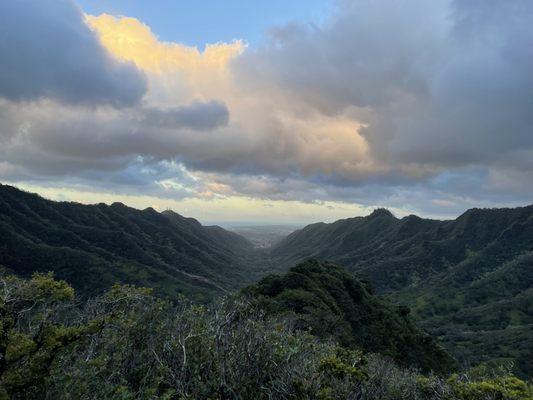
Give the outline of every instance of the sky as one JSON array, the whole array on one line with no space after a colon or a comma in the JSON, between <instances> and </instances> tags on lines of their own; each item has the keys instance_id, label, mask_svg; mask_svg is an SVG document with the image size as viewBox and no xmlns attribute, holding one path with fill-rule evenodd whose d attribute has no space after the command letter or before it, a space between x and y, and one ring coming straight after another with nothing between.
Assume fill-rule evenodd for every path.
<instances>
[{"instance_id":1,"label":"sky","mask_svg":"<svg viewBox=\"0 0 533 400\"><path fill-rule=\"evenodd\" d=\"M173 0L157 0L153 1L139 0L82 0L77 3L84 12L93 15L100 15L104 13L113 15L133 17L148 25L161 41L175 42L203 49L206 44L243 40L252 45L259 45L264 37L265 32L276 26L295 22L304 23L316 23L322 20L334 8L333 0L277 0L261 1L233 0L199 0L195 1Z\"/></svg>"},{"instance_id":2,"label":"sky","mask_svg":"<svg viewBox=\"0 0 533 400\"><path fill-rule=\"evenodd\" d=\"M296 0L289 2L130 0L25 0L0 3L0 181L55 199L91 203L119 201L138 208L171 209L204 222L311 223L368 214L375 207L387 207L399 216L414 214L436 218L453 218L472 207L513 207L533 203L533 2L526 0Z\"/></svg>"}]
</instances>

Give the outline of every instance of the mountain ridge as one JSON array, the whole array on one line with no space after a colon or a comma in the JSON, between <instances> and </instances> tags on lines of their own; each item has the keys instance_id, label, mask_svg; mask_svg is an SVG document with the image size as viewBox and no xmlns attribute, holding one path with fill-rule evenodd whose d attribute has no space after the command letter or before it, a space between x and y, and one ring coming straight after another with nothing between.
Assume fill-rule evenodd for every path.
<instances>
[{"instance_id":1,"label":"mountain ridge","mask_svg":"<svg viewBox=\"0 0 533 400\"><path fill-rule=\"evenodd\" d=\"M269 313L275 315L291 315L296 326L324 339L331 337L345 347L362 349L366 352L376 352L389 357L404 365L419 368L426 372L446 373L456 368L456 363L448 353L441 348L431 336L416 326L409 316L410 310L405 307L397 307L385 300L378 297L368 283L361 281L344 269L332 263L309 260L291 268L288 272L282 275L269 275L257 283L243 289L244 293L250 294L259 299L262 307Z\"/></svg>"},{"instance_id":2,"label":"mountain ridge","mask_svg":"<svg viewBox=\"0 0 533 400\"><path fill-rule=\"evenodd\" d=\"M297 263L311 258L335 262L371 282L378 292L397 303L409 305L422 326L443 339L447 347L462 362L514 361L525 376L533 372L533 288L533 205L515 208L487 209L470 209L454 220L432 220L410 215L399 219L388 212L376 211L366 217L349 218L328 224L312 224L290 235L270 251L271 263L282 271ZM483 315L479 307L492 310L493 318ZM481 337L486 338L476 345L470 345Z\"/></svg>"},{"instance_id":3,"label":"mountain ridge","mask_svg":"<svg viewBox=\"0 0 533 400\"><path fill-rule=\"evenodd\" d=\"M11 186L0 185L0 238L0 264L26 277L34 271L52 270L60 278L67 280L83 293L90 293L96 288L103 289L117 282L130 283L153 287L166 295L186 294L195 298L206 300L216 292L234 290L247 281L251 282L249 275L249 257L254 247L244 238L218 227L204 227L196 220L184 217L174 212L159 213L152 208L137 210L126 206L121 203L86 205L69 202L54 202L33 194L21 191Z\"/></svg>"},{"instance_id":4,"label":"mountain ridge","mask_svg":"<svg viewBox=\"0 0 533 400\"><path fill-rule=\"evenodd\" d=\"M235 291L273 273L283 273L300 262L310 259L335 262L373 285L378 294L399 305L407 305L421 326L441 339L447 348L461 363L498 362L514 361L524 377L533 374L533 206L502 209L470 209L454 220L432 220L411 215L398 219L388 210L378 209L368 216L343 219L330 224L316 223L295 231L270 249L256 249L246 238L217 226L203 226L196 220L171 211L158 212L151 207L139 211L121 203L88 205L50 201L7 185L0 185L0 266L26 278L34 272L53 271L59 279L68 280L82 296L98 293L118 282L155 288L156 294L171 297L183 295L200 302L207 302L223 293Z\"/></svg>"}]
</instances>

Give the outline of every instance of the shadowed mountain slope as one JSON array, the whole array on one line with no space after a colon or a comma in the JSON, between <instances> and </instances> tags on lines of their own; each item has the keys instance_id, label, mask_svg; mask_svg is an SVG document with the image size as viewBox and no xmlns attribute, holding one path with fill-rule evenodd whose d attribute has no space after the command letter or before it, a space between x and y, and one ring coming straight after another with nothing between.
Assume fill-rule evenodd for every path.
<instances>
[{"instance_id":1,"label":"shadowed mountain slope","mask_svg":"<svg viewBox=\"0 0 533 400\"><path fill-rule=\"evenodd\" d=\"M369 216L341 220L331 224L313 224L293 233L271 249L254 250L253 245L243 237L215 226L203 226L197 221L170 211L159 213L150 208L141 211L116 203L110 206L104 204L92 205L49 201L6 185L0 185L0 266L26 277L37 271L54 271L58 278L67 280L83 295L95 294L117 282L153 287L158 295L172 296L182 294L194 300L205 301L223 293L241 288L272 272L284 272L297 263L311 258L333 261L371 282L378 293L399 304L408 305L422 326L442 339L445 345L461 363L514 361L524 377L533 373L533 206L510 209L469 210L453 221L439 221L410 216L398 220L387 210L377 210Z\"/></svg>"},{"instance_id":2,"label":"shadowed mountain slope","mask_svg":"<svg viewBox=\"0 0 533 400\"><path fill-rule=\"evenodd\" d=\"M331 224L313 224L291 234L271 251L271 264L283 269L309 258L334 261L371 282L379 293L388 295L395 302L409 305L424 327L442 337L446 345L461 362L499 361L515 361L522 373L531 374L533 369L533 206L512 209L471 209L455 220L441 221L420 218L412 215L401 219L395 218L389 211L381 209L374 211L370 216L340 220Z\"/></svg>"},{"instance_id":3,"label":"shadowed mountain slope","mask_svg":"<svg viewBox=\"0 0 533 400\"><path fill-rule=\"evenodd\" d=\"M368 284L356 279L353 275L333 264L311 260L300 264L292 268L285 275L271 275L244 290L259 298L263 306L269 313L278 314L294 313L297 326L323 338L333 337L343 346L362 349L366 351L377 352L391 357L401 363L420 368L425 371L447 372L454 368L456 362L434 340L430 335L420 330L410 319L408 308L394 306L388 302L377 297Z\"/></svg>"},{"instance_id":4,"label":"shadowed mountain slope","mask_svg":"<svg viewBox=\"0 0 533 400\"><path fill-rule=\"evenodd\" d=\"M180 293L199 300L205 300L217 293L235 289L253 281L253 276L248 269L253 245L242 237L215 226L205 227L195 220L170 211L159 213L153 209L137 210L118 203L111 205L83 205L75 203L48 201L34 194L27 193L9 186L0 185L0 264L20 275L27 276L36 271L53 271L58 278L67 280L83 294L93 293L108 287L116 282L121 282L152 287L161 294L172 295Z\"/></svg>"}]
</instances>

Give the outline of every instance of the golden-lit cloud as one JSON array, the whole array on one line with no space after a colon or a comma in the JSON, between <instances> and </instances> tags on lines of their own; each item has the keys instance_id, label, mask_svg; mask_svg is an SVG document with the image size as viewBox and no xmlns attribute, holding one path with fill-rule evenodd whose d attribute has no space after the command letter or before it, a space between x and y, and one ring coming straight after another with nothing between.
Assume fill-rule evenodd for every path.
<instances>
[{"instance_id":1,"label":"golden-lit cloud","mask_svg":"<svg viewBox=\"0 0 533 400\"><path fill-rule=\"evenodd\" d=\"M181 44L160 41L147 25L134 18L114 16L103 14L99 16L87 16L88 23L98 34L104 46L116 57L132 62L148 73L151 84L147 99L156 103L168 105L200 99L218 99L228 106L233 125L217 133L217 139L209 138L209 143L195 141L195 157L209 162L210 157L222 158L245 165L262 164L262 168L283 172L296 167L303 175L322 174L338 174L344 176L360 176L377 168L370 158L368 144L358 132L362 125L349 117L341 115L327 116L309 109L301 109L302 103L281 89L265 87L255 90L240 85L232 75L231 62L246 50L242 41L207 45L203 51Z\"/></svg>"},{"instance_id":2,"label":"golden-lit cloud","mask_svg":"<svg viewBox=\"0 0 533 400\"><path fill-rule=\"evenodd\" d=\"M221 92L226 91L230 77L229 64L231 60L243 52L245 48L244 42L237 40L231 43L219 43L206 45L202 51L197 48L173 42L166 42L160 41L147 25L135 18L127 17L117 17L106 14L96 16L86 15L87 22L97 33L104 47L113 55L119 59L133 62L149 75L151 86L151 98L160 97L153 102L175 103L175 98L191 97L197 99L208 99Z\"/></svg>"},{"instance_id":3,"label":"golden-lit cloud","mask_svg":"<svg viewBox=\"0 0 533 400\"><path fill-rule=\"evenodd\" d=\"M176 43L161 42L152 32L150 28L135 18L127 17L116 17L106 14L98 16L86 15L89 25L96 30L104 46L114 55L125 60L132 61L139 67L147 71L162 73L174 70L182 70L188 73L211 74L216 71L223 73L227 71L227 65L230 59L241 53L245 47L242 41L235 41L229 44L223 43L207 45L204 51L200 51L195 47L190 47Z\"/></svg>"}]
</instances>

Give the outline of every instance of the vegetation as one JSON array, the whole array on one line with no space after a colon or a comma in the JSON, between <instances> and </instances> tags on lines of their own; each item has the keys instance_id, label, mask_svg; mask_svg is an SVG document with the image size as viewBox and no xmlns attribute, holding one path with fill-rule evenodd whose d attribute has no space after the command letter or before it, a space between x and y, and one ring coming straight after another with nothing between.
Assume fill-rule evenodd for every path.
<instances>
[{"instance_id":1,"label":"vegetation","mask_svg":"<svg viewBox=\"0 0 533 400\"><path fill-rule=\"evenodd\" d=\"M471 209L455 220L447 221L427 220L412 215L398 220L387 210L377 210L369 216L341 220L331 224L314 224L292 234L271 251L271 266L283 270L305 259L331 260L373 283L379 294L385 295L395 303L409 306L413 316L422 326L441 339L445 346L463 366L474 365L483 362L498 364L502 362L513 362L518 373L525 377L531 377L533 373L533 273L533 206L513 209Z\"/></svg>"},{"instance_id":2,"label":"vegetation","mask_svg":"<svg viewBox=\"0 0 533 400\"><path fill-rule=\"evenodd\" d=\"M150 208L141 211L130 208L118 203L109 206L102 204L88 206L74 203L48 201L36 195L23 192L10 186L0 185L0 264L21 276L28 277L34 272L54 271L56 276L69 282L83 295L87 296L102 292L117 282L153 287L156 293L172 297L179 293L203 302L232 289L236 289L247 283L253 282L254 276L249 270L252 245L240 236L217 227L204 227L196 220L183 217L171 211L159 213Z\"/></svg>"},{"instance_id":3,"label":"vegetation","mask_svg":"<svg viewBox=\"0 0 533 400\"><path fill-rule=\"evenodd\" d=\"M495 366L512 363L518 376L529 378L533 372L533 206L513 209L471 210L453 221L434 221L411 216L398 219L386 210L377 210L370 216L338 221L332 224L314 224L292 234L271 250L255 249L246 239L217 227L205 227L194 220L169 211L161 213L149 208L141 211L116 203L110 206L102 204L88 206L74 203L53 202L8 186L0 185L0 269L28 279L35 272L53 271L56 277L70 283L83 299L100 295L118 282L152 288L156 296L171 299L181 295L202 304L246 286L273 272L284 272L297 262L309 259L332 260L358 275L358 282L352 283L339 272L326 278L314 273L304 279L301 273L291 272L288 277L267 278L256 288L271 316L293 311L293 323L323 338L331 337L351 349L361 345L423 369L432 368L431 362L449 368L444 358L435 361L431 339L425 339L420 330L413 331L408 316L439 340L464 369L482 363ZM377 292L398 306L383 305L373 296L367 301L371 288L361 281L370 281ZM361 293L365 302L359 303L346 293ZM268 291L279 285L283 291L270 296ZM395 332L409 333L387 337L389 327ZM388 324L379 322L383 316Z\"/></svg>"},{"instance_id":4,"label":"vegetation","mask_svg":"<svg viewBox=\"0 0 533 400\"><path fill-rule=\"evenodd\" d=\"M309 261L290 269L284 276L272 275L244 290L259 298L261 306L271 315L287 315L292 318L295 328L306 330L321 338L332 338L343 346L353 348L359 348L389 356L401 363L420 368L424 371L448 372L455 367L455 362L429 335L416 327L409 318L409 309L405 307L396 307L372 294L372 290L368 283L363 283L341 268L330 263Z\"/></svg>"},{"instance_id":5,"label":"vegetation","mask_svg":"<svg viewBox=\"0 0 533 400\"><path fill-rule=\"evenodd\" d=\"M36 274L29 280L3 275L0 279L0 310L2 314L0 357L0 399L286 399L379 399L520 400L531 399L531 386L507 373L481 373L454 375L448 378L431 375L424 376L414 370L403 369L381 356L344 349L331 342L319 341L307 332L292 329L290 321L269 317L254 303L239 297L228 298L213 307L195 305L184 300L173 303L152 296L150 290L126 286L116 286L106 293L82 303L75 300L73 289L64 282L54 280L51 275Z\"/></svg>"}]
</instances>

